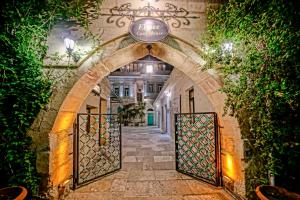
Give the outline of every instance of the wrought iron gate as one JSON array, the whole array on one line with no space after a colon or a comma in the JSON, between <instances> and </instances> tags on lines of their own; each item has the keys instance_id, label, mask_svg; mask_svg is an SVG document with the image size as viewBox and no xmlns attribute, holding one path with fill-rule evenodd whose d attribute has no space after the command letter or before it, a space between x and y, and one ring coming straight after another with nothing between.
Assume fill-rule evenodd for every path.
<instances>
[{"instance_id":1,"label":"wrought iron gate","mask_svg":"<svg viewBox=\"0 0 300 200\"><path fill-rule=\"evenodd\" d=\"M74 136L74 172L73 170L74 178L74 188L78 187L94 180L108 174L116 171L121 168L121 127L119 119L117 115L99 114L78 114L77 117L76 130Z\"/></svg>"},{"instance_id":2,"label":"wrought iron gate","mask_svg":"<svg viewBox=\"0 0 300 200\"><path fill-rule=\"evenodd\" d=\"M221 177L220 154L220 147L218 135L217 117L216 113L192 113L184 114L175 114L175 124L176 158L176 170L182 173L218 186L221 184Z\"/></svg>"}]
</instances>

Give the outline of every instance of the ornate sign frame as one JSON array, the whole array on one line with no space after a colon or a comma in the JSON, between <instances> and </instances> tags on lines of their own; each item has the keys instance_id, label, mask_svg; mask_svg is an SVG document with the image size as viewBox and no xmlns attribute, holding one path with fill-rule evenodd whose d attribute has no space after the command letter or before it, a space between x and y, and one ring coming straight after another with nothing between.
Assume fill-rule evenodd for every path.
<instances>
[{"instance_id":1,"label":"ornate sign frame","mask_svg":"<svg viewBox=\"0 0 300 200\"><path fill-rule=\"evenodd\" d=\"M151 18L147 17L149 18L142 18L135 21L132 21L129 27L129 32L134 39L138 41L150 43L156 42L160 41L164 39L168 36L170 32L169 26L163 21L155 18Z\"/></svg>"}]
</instances>

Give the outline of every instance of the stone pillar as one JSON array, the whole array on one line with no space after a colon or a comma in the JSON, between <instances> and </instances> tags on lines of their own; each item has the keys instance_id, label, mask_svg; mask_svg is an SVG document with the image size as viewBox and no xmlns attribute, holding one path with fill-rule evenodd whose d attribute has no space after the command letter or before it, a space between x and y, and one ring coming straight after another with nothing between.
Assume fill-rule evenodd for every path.
<instances>
[{"instance_id":1,"label":"stone pillar","mask_svg":"<svg viewBox=\"0 0 300 200\"><path fill-rule=\"evenodd\" d=\"M134 87L133 82L130 82L129 88L130 96L130 97L134 97Z\"/></svg>"},{"instance_id":2,"label":"stone pillar","mask_svg":"<svg viewBox=\"0 0 300 200\"><path fill-rule=\"evenodd\" d=\"M124 83L122 82L120 83L119 96L122 97L124 96Z\"/></svg>"},{"instance_id":3,"label":"stone pillar","mask_svg":"<svg viewBox=\"0 0 300 200\"><path fill-rule=\"evenodd\" d=\"M135 103L137 103L137 82L135 82L133 86L133 94Z\"/></svg>"}]
</instances>

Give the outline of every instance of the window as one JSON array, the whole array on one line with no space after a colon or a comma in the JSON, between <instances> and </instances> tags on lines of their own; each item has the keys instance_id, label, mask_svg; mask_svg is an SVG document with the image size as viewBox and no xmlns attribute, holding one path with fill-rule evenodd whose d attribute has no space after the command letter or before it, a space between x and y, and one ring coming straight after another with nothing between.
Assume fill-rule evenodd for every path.
<instances>
[{"instance_id":1,"label":"window","mask_svg":"<svg viewBox=\"0 0 300 200\"><path fill-rule=\"evenodd\" d=\"M124 96L128 97L129 95L129 87L125 87L124 92Z\"/></svg>"},{"instance_id":2,"label":"window","mask_svg":"<svg viewBox=\"0 0 300 200\"><path fill-rule=\"evenodd\" d=\"M133 70L133 72L138 72L138 64L136 63L134 63Z\"/></svg>"},{"instance_id":3,"label":"window","mask_svg":"<svg viewBox=\"0 0 300 200\"><path fill-rule=\"evenodd\" d=\"M126 66L125 71L125 72L129 72L132 64L130 64Z\"/></svg>"},{"instance_id":4,"label":"window","mask_svg":"<svg viewBox=\"0 0 300 200\"><path fill-rule=\"evenodd\" d=\"M195 113L195 109L194 96L194 89L190 89L192 90L189 90L189 112L191 113Z\"/></svg>"},{"instance_id":5,"label":"window","mask_svg":"<svg viewBox=\"0 0 300 200\"><path fill-rule=\"evenodd\" d=\"M153 84L148 84L148 88L147 92L149 93L153 93L154 91L154 89Z\"/></svg>"},{"instance_id":6,"label":"window","mask_svg":"<svg viewBox=\"0 0 300 200\"><path fill-rule=\"evenodd\" d=\"M157 87L157 92L159 93L160 92L162 88L162 84L158 84Z\"/></svg>"},{"instance_id":7,"label":"window","mask_svg":"<svg viewBox=\"0 0 300 200\"><path fill-rule=\"evenodd\" d=\"M158 71L163 71L164 69L163 65L164 64L160 63L157 65Z\"/></svg>"},{"instance_id":8,"label":"window","mask_svg":"<svg viewBox=\"0 0 300 200\"><path fill-rule=\"evenodd\" d=\"M114 90L115 95L119 96L119 91L120 93L119 87L115 87Z\"/></svg>"}]
</instances>

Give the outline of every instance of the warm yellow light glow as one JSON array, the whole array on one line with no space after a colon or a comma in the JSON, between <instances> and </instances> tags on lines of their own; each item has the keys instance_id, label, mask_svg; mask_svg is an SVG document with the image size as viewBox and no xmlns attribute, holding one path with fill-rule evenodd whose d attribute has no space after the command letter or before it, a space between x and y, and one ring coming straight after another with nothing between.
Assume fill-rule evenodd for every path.
<instances>
[{"instance_id":1,"label":"warm yellow light glow","mask_svg":"<svg viewBox=\"0 0 300 200\"><path fill-rule=\"evenodd\" d=\"M68 159L69 147L69 141L67 140L60 142L60 144L59 144L57 152L56 151L57 155L56 154L58 161L58 163L56 164L60 165L64 164Z\"/></svg>"},{"instance_id":2,"label":"warm yellow light glow","mask_svg":"<svg viewBox=\"0 0 300 200\"><path fill-rule=\"evenodd\" d=\"M59 116L57 117L55 125L52 130L53 133L57 133L65 130L69 130L72 126L72 124L75 118L75 114L73 113L69 113L65 112L67 113L59 113Z\"/></svg>"},{"instance_id":3,"label":"warm yellow light glow","mask_svg":"<svg viewBox=\"0 0 300 200\"><path fill-rule=\"evenodd\" d=\"M52 168L54 169L52 179L54 185L59 185L66 181L70 175L72 166L69 157L70 146L70 142L68 136L70 128L72 128L72 125L75 118L75 114L70 112L61 112L57 117L55 125L52 130L52 134L56 134L57 138L55 142L57 146L53 151L53 159Z\"/></svg>"},{"instance_id":4,"label":"warm yellow light glow","mask_svg":"<svg viewBox=\"0 0 300 200\"><path fill-rule=\"evenodd\" d=\"M61 185L64 181L65 180L70 176L71 165L69 164L65 164L67 165L60 166L54 173L52 177L53 177L53 185L56 186Z\"/></svg>"},{"instance_id":5,"label":"warm yellow light glow","mask_svg":"<svg viewBox=\"0 0 300 200\"><path fill-rule=\"evenodd\" d=\"M58 185L63 183L70 175L70 170L69 170L71 167L69 156L68 157L69 151L69 141L67 140L65 140L60 142L58 147L54 154L54 160L55 160L53 164L54 164L53 168L56 169L54 173L54 179L53 181L55 185Z\"/></svg>"},{"instance_id":6,"label":"warm yellow light glow","mask_svg":"<svg viewBox=\"0 0 300 200\"><path fill-rule=\"evenodd\" d=\"M64 184L62 185L68 185L66 184L70 183L70 179L68 179L62 183Z\"/></svg>"},{"instance_id":7,"label":"warm yellow light glow","mask_svg":"<svg viewBox=\"0 0 300 200\"><path fill-rule=\"evenodd\" d=\"M225 158L225 172L228 177L232 179L235 179L235 174L234 163L232 155L227 154Z\"/></svg>"}]
</instances>

